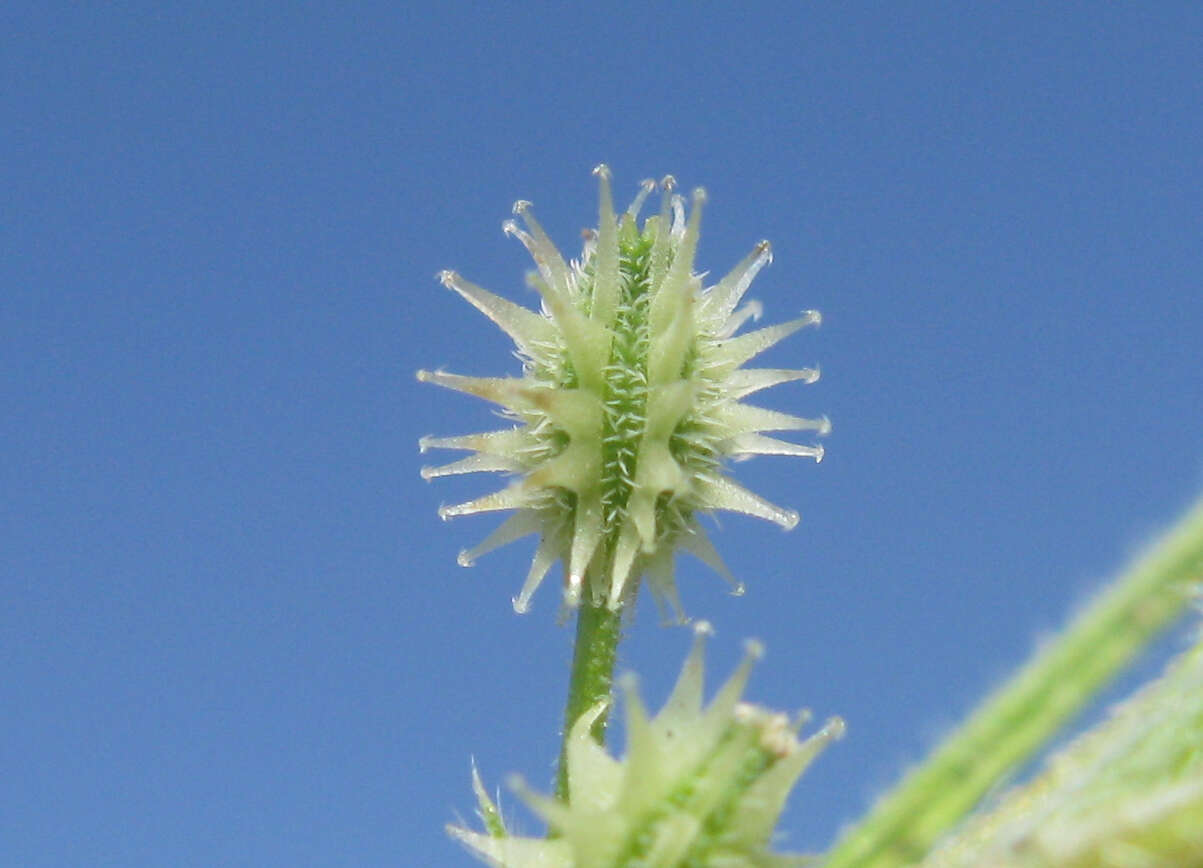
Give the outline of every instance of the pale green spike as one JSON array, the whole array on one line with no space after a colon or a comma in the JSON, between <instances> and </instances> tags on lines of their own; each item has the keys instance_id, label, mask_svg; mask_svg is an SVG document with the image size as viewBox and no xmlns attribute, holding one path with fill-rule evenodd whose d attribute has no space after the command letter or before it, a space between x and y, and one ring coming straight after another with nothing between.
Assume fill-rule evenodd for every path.
<instances>
[{"instance_id":1,"label":"pale green spike","mask_svg":"<svg viewBox=\"0 0 1203 868\"><path fill-rule=\"evenodd\" d=\"M822 437L830 432L830 421L825 417L814 419L799 417L777 411L740 403L730 403L713 410L713 418L730 436L771 431L814 430Z\"/></svg>"},{"instance_id":2,"label":"pale green spike","mask_svg":"<svg viewBox=\"0 0 1203 868\"><path fill-rule=\"evenodd\" d=\"M618 537L613 554L609 594L607 604L610 609L616 611L622 603L635 560L641 548L640 535L633 517L628 517Z\"/></svg>"},{"instance_id":3,"label":"pale green spike","mask_svg":"<svg viewBox=\"0 0 1203 868\"><path fill-rule=\"evenodd\" d=\"M589 564L601 541L604 532L603 521L603 508L600 493L595 490L578 494L574 528L569 561L569 585L580 585L586 575Z\"/></svg>"},{"instance_id":4,"label":"pale green spike","mask_svg":"<svg viewBox=\"0 0 1203 868\"><path fill-rule=\"evenodd\" d=\"M789 382L800 381L809 384L818 381L820 374L819 368L787 369L752 369L739 369L732 372L727 379L730 398L740 399L758 391Z\"/></svg>"},{"instance_id":5,"label":"pale green spike","mask_svg":"<svg viewBox=\"0 0 1203 868\"><path fill-rule=\"evenodd\" d=\"M754 433L744 433L732 439L728 452L738 460L756 455L777 455L813 458L817 464L822 461L825 451L822 445L800 445Z\"/></svg>"},{"instance_id":6,"label":"pale green spike","mask_svg":"<svg viewBox=\"0 0 1203 868\"><path fill-rule=\"evenodd\" d=\"M516 483L501 490L471 501L452 506L439 507L438 513L440 518L445 520L449 518L486 512L529 507L534 499L528 487L521 483Z\"/></svg>"},{"instance_id":7,"label":"pale green spike","mask_svg":"<svg viewBox=\"0 0 1203 868\"><path fill-rule=\"evenodd\" d=\"M545 307L553 318L583 385L595 388L600 385L603 369L608 357L610 335L603 325L589 320L576 306L575 292L562 257L530 213L528 202L521 201L515 204L515 213L520 213L535 235L524 234L511 220L502 226L506 232L519 238L528 249L540 267L544 280L532 283L542 296ZM555 262L545 268L545 258L551 256Z\"/></svg>"},{"instance_id":8,"label":"pale green spike","mask_svg":"<svg viewBox=\"0 0 1203 868\"><path fill-rule=\"evenodd\" d=\"M639 453L639 460L634 487L629 496L627 511L639 534L643 553L650 553L656 549L656 530L655 503L661 492L674 491L684 487L688 476L672 456L666 443L645 438Z\"/></svg>"},{"instance_id":9,"label":"pale green spike","mask_svg":"<svg viewBox=\"0 0 1203 868\"><path fill-rule=\"evenodd\" d=\"M545 283L536 282L535 287L541 294L544 304L559 329L560 337L572 360L582 384L591 388L599 387L603 370L609 353L610 335L604 325L590 320L578 309L568 295L552 289Z\"/></svg>"},{"instance_id":10,"label":"pale green spike","mask_svg":"<svg viewBox=\"0 0 1203 868\"><path fill-rule=\"evenodd\" d=\"M779 325L771 326L717 343L713 355L716 364L724 368L735 369L803 327L820 324L821 318L817 311L809 311L799 318Z\"/></svg>"},{"instance_id":11,"label":"pale green spike","mask_svg":"<svg viewBox=\"0 0 1203 868\"><path fill-rule=\"evenodd\" d=\"M524 614L529 610L530 600L555 562L560 556L561 547L550 535L545 535L539 542L526 578L520 592L512 601L513 610L519 614Z\"/></svg>"},{"instance_id":12,"label":"pale green spike","mask_svg":"<svg viewBox=\"0 0 1203 868\"><path fill-rule=\"evenodd\" d=\"M472 548L461 551L457 558L457 563L464 567L471 567L479 557L517 540L543 530L546 521L538 510L522 509L510 516L481 542Z\"/></svg>"},{"instance_id":13,"label":"pale green spike","mask_svg":"<svg viewBox=\"0 0 1203 868\"><path fill-rule=\"evenodd\" d=\"M529 432L521 427L474 434L445 437L424 437L419 440L420 451L424 453L429 449L468 450L502 456L516 455L528 450L536 443Z\"/></svg>"},{"instance_id":14,"label":"pale green spike","mask_svg":"<svg viewBox=\"0 0 1203 868\"><path fill-rule=\"evenodd\" d=\"M603 163L593 171L599 180L599 220L597 236L596 263L593 279L593 292L591 320L608 326L614 318L621 290L621 281L619 267L619 250L617 225L613 207L610 183L610 169Z\"/></svg>"},{"instance_id":15,"label":"pale green spike","mask_svg":"<svg viewBox=\"0 0 1203 868\"><path fill-rule=\"evenodd\" d=\"M640 551L647 552L654 550L656 535L656 519L654 507L659 492L637 485L629 496L627 508L628 518L636 530L640 541ZM620 597L620 590L612 593L613 603L610 608L615 608Z\"/></svg>"},{"instance_id":16,"label":"pale green spike","mask_svg":"<svg viewBox=\"0 0 1203 868\"><path fill-rule=\"evenodd\" d=\"M640 183L640 191L627 209L624 216L624 220L629 219L633 222L637 217L643 205L650 193L654 191L657 185L655 181L651 179L646 179Z\"/></svg>"},{"instance_id":17,"label":"pale green spike","mask_svg":"<svg viewBox=\"0 0 1203 868\"><path fill-rule=\"evenodd\" d=\"M438 371L419 370L416 375L419 381L432 383L456 391L482 398L514 410L528 408L531 403L530 397L533 390L522 379L512 378L488 378L464 376Z\"/></svg>"},{"instance_id":18,"label":"pale green spike","mask_svg":"<svg viewBox=\"0 0 1203 868\"><path fill-rule=\"evenodd\" d=\"M705 504L707 508L738 512L767 520L775 523L786 530L792 530L798 524L799 516L796 511L780 508L748 490L724 477L710 476L705 485Z\"/></svg>"},{"instance_id":19,"label":"pale green spike","mask_svg":"<svg viewBox=\"0 0 1203 868\"><path fill-rule=\"evenodd\" d=\"M669 266L672 254L671 223L671 202L676 183L675 178L671 175L666 175L660 183L662 194L661 208L655 224L656 234L650 260L650 282L653 287L659 287L662 283Z\"/></svg>"},{"instance_id":20,"label":"pale green spike","mask_svg":"<svg viewBox=\"0 0 1203 868\"><path fill-rule=\"evenodd\" d=\"M701 729L712 733L712 738L717 738L720 731L727 726L733 715L747 684L753 664L763 657L764 649L760 641L748 640L745 644L745 654L736 670L722 686L703 713Z\"/></svg>"},{"instance_id":21,"label":"pale green spike","mask_svg":"<svg viewBox=\"0 0 1203 868\"><path fill-rule=\"evenodd\" d=\"M669 325L685 308L687 299L693 288L692 271L700 227L700 220L706 197L705 191L698 187L693 194L693 205L684 234L676 247L671 265L658 292L652 299L649 314L649 325L653 339L664 332Z\"/></svg>"},{"instance_id":22,"label":"pale green spike","mask_svg":"<svg viewBox=\"0 0 1203 868\"><path fill-rule=\"evenodd\" d=\"M672 214L671 233L671 237L674 244L679 244L685 233L686 229L685 202L684 197L680 195L674 195L671 200Z\"/></svg>"},{"instance_id":23,"label":"pale green spike","mask_svg":"<svg viewBox=\"0 0 1203 868\"><path fill-rule=\"evenodd\" d=\"M454 291L483 313L508 335L524 352L531 353L537 344L555 342L555 326L542 316L463 279L456 271L444 270L438 276L443 285Z\"/></svg>"},{"instance_id":24,"label":"pale green spike","mask_svg":"<svg viewBox=\"0 0 1203 868\"><path fill-rule=\"evenodd\" d=\"M699 318L703 320L713 328L718 329L724 325L761 269L772 262L772 253L770 241L763 240L755 246L752 252L725 276L719 283L712 287L704 294Z\"/></svg>"},{"instance_id":25,"label":"pale green spike","mask_svg":"<svg viewBox=\"0 0 1203 868\"><path fill-rule=\"evenodd\" d=\"M708 566L729 584L733 596L742 596L745 592L745 585L736 579L720 556L706 533L695 521L686 533L681 534L677 539L678 545Z\"/></svg>"},{"instance_id":26,"label":"pale green spike","mask_svg":"<svg viewBox=\"0 0 1203 868\"><path fill-rule=\"evenodd\" d=\"M714 632L710 622L700 621L693 626L694 637L689 653L670 695L655 719L654 726L662 735L677 732L683 722L697 718L701 711L703 698L705 649L705 642Z\"/></svg>"},{"instance_id":27,"label":"pale green spike","mask_svg":"<svg viewBox=\"0 0 1203 868\"><path fill-rule=\"evenodd\" d=\"M753 300L743 305L728 318L714 334L719 339L728 339L738 331L748 320L759 321L763 313L763 305L758 301Z\"/></svg>"},{"instance_id":28,"label":"pale green spike","mask_svg":"<svg viewBox=\"0 0 1203 868\"><path fill-rule=\"evenodd\" d=\"M569 302L572 296L568 267L562 255L533 215L531 202L519 199L513 206L513 213L522 218L530 232L528 245L522 236L517 236L524 242L554 294Z\"/></svg>"},{"instance_id":29,"label":"pale green spike","mask_svg":"<svg viewBox=\"0 0 1203 868\"><path fill-rule=\"evenodd\" d=\"M425 466L420 469L420 476L425 480L440 477L478 472L513 472L521 469L521 465L514 460L501 456L480 453L440 466Z\"/></svg>"}]
</instances>

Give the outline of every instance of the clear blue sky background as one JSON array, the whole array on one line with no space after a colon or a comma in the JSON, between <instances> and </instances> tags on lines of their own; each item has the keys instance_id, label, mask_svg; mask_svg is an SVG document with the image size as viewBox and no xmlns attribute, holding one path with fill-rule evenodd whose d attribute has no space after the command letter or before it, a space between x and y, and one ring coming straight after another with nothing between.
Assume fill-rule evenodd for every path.
<instances>
[{"instance_id":1,"label":"clear blue sky background","mask_svg":"<svg viewBox=\"0 0 1203 868\"><path fill-rule=\"evenodd\" d=\"M777 259L753 287L770 323L818 307L825 324L774 349L776 365L822 364L821 384L775 390L773 406L833 417L825 463L762 459L737 468L744 483L804 515L795 532L728 516L716 541L749 592L734 600L704 567L686 561L678 579L689 613L714 621L713 675L725 678L748 635L768 644L749 695L771 705L846 716L850 730L799 785L782 824L791 848L820 848L1203 487L1200 338L1203 327L1203 6L1170 2L1134 4L633 4L8 4L0 15L0 857L2 865L472 865L441 827L471 809L469 754L493 785L515 770L540 785L551 777L572 630L556 625L557 594L545 587L525 618L510 611L530 550L519 545L461 570L454 555L493 527L488 517L441 524L434 510L482 491L492 477L421 482L418 436L479 430L491 422L487 405L415 382L419 366L493 375L516 371L505 337L432 277L444 267L527 303L525 251L499 229L514 199L529 198L554 238L571 253L596 210L592 165L607 160L624 201L642 178L667 173L709 190L700 266L722 273L762 238L772 239ZM642 605L622 654L653 704L662 699L689 641ZM507 794L504 804L528 832L538 826Z\"/></svg>"}]
</instances>

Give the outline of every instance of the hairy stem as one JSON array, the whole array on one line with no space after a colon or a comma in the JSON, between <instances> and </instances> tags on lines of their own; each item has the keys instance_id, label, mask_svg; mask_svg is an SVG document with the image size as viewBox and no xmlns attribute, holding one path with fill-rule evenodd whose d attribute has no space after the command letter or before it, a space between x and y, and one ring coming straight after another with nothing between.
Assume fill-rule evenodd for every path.
<instances>
[{"instance_id":1,"label":"hairy stem","mask_svg":"<svg viewBox=\"0 0 1203 868\"><path fill-rule=\"evenodd\" d=\"M564 721L563 738L557 773L556 796L563 801L570 799L566 763L566 745L572 726L582 714L600 701L610 699L618 643L621 635L621 611L612 611L604 604L594 605L586 599L579 606L577 618L577 631ZM608 715L602 714L592 728L592 735L600 744L604 744L605 727Z\"/></svg>"},{"instance_id":2,"label":"hairy stem","mask_svg":"<svg viewBox=\"0 0 1203 868\"><path fill-rule=\"evenodd\" d=\"M922 858L941 836L966 816L993 785L1030 758L1076 713L1150 642L1187 608L1203 576L1203 504L1202 500L1151 551L1071 622L1067 629L992 696L918 768L909 774L836 844L824 863L825 868L908 865Z\"/></svg>"}]
</instances>

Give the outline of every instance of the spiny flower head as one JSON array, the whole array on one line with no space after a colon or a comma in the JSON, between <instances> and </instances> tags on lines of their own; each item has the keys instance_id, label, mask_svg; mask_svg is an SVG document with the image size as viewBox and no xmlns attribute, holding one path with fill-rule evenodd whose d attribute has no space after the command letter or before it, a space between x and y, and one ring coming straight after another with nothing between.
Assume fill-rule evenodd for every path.
<instances>
[{"instance_id":1,"label":"spiny flower head","mask_svg":"<svg viewBox=\"0 0 1203 868\"><path fill-rule=\"evenodd\" d=\"M672 569L675 548L689 550L735 584L696 519L701 511L730 510L768 519L789 530L798 522L797 513L769 503L725 476L724 461L765 454L822 458L822 446L795 444L764 435L766 431L799 430L828 433L827 419L806 419L741 403L745 396L784 382L817 380L817 369L748 369L741 366L797 329L820 322L812 310L793 321L735 336L742 324L761 313L758 303L739 304L755 275L772 259L769 243L762 242L722 280L708 288L693 268L705 191L694 190L689 216L671 177L664 179L661 211L639 226L638 213L656 183L648 181L621 218L613 210L609 169L599 165L600 207L598 230L587 233L581 259L567 263L522 200L513 207L526 228L510 220L503 227L524 244L538 267L528 278L543 300L539 312L524 308L445 270L439 279L487 316L513 339L523 366L521 378L484 378L420 370L418 378L500 404L513 427L484 433L422 439L420 447L465 450L474 454L444 466L423 468L423 478L480 471L509 473L520 477L502 490L439 511L443 518L493 511L515 511L493 534L458 558L469 566L479 555L526 535L538 534L539 541L527 579L513 605L521 612L555 561L564 561L567 601L576 605L587 591L592 603L619 609L633 594L645 574L654 593L680 616Z\"/></svg>"},{"instance_id":2,"label":"spiny flower head","mask_svg":"<svg viewBox=\"0 0 1203 868\"><path fill-rule=\"evenodd\" d=\"M707 706L703 707L703 638L710 630L704 622L697 626L694 644L671 695L659 713L650 719L636 692L633 679L623 679L628 749L623 760L613 759L589 732L606 707L601 702L575 722L565 748L570 796L566 802L533 793L517 778L511 782L523 800L549 825L554 837L542 839L511 836L474 769L473 782L486 832L480 833L452 825L447 831L496 868L677 868L681 866L712 866L716 868L780 868L805 864L806 858L771 853L767 847L779 815L794 784L818 753L843 732L843 722L836 717L804 741L796 737L806 715L795 719L740 701L753 661L761 655L760 645L750 642L744 661Z\"/></svg>"}]
</instances>

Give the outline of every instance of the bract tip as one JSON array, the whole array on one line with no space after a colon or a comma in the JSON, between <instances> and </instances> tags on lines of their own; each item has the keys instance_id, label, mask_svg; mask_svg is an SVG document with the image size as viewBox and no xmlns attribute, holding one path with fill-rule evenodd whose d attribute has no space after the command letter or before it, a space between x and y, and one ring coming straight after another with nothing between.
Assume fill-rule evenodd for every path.
<instances>
[{"instance_id":1,"label":"bract tip","mask_svg":"<svg viewBox=\"0 0 1203 868\"><path fill-rule=\"evenodd\" d=\"M574 609L579 607L582 598L583 584L583 576L576 574L569 574L564 591L564 601L567 606Z\"/></svg>"}]
</instances>

